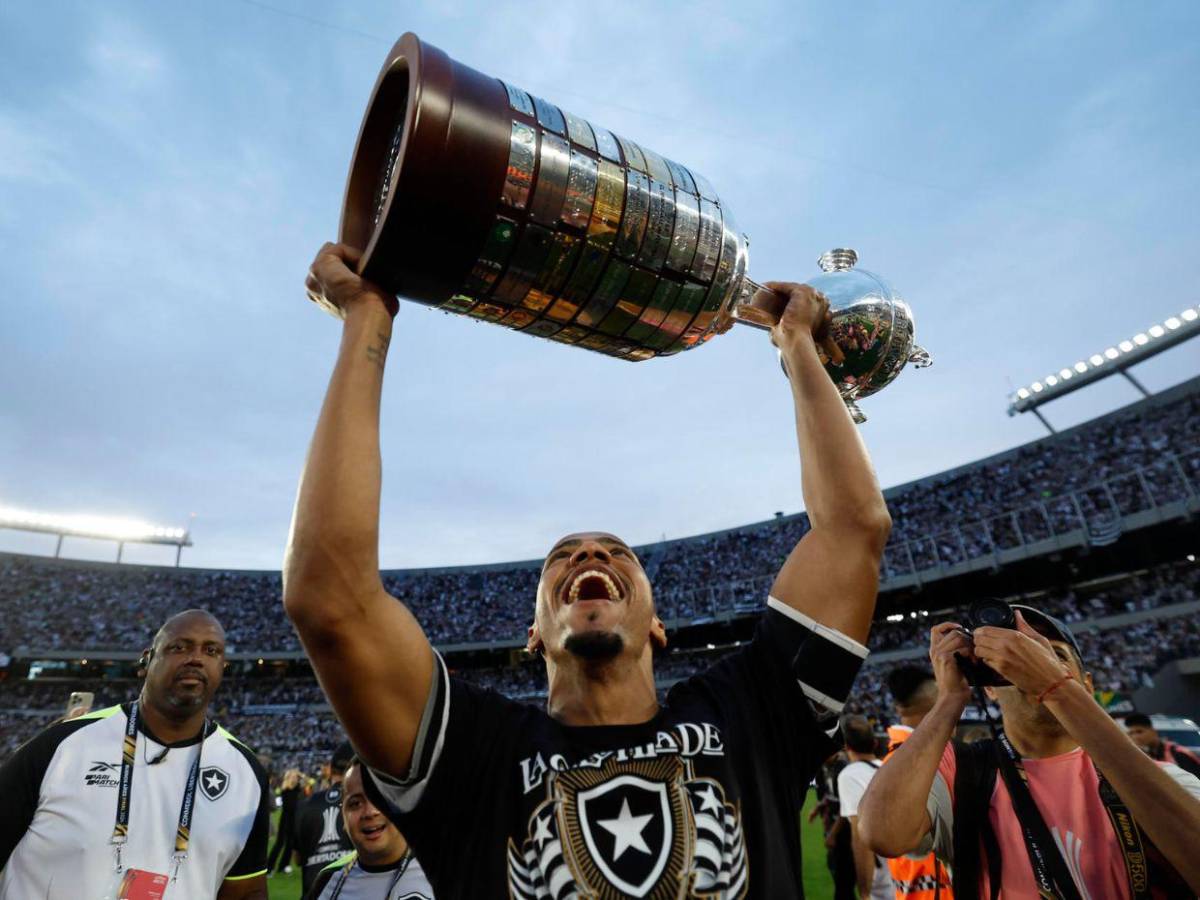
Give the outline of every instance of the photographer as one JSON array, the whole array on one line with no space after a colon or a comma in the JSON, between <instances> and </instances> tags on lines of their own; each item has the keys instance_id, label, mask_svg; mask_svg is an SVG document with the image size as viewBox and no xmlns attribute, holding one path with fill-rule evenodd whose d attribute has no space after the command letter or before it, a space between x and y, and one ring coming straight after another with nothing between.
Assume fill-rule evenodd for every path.
<instances>
[{"instance_id":1,"label":"photographer","mask_svg":"<svg viewBox=\"0 0 1200 900\"><path fill-rule=\"evenodd\" d=\"M974 621L990 623L970 633L954 622L932 628L930 655L938 686L938 698L932 710L872 781L859 809L859 834L875 852L888 856L933 851L954 868L954 889L957 897L1137 898L1155 896L1193 896L1200 887L1200 856L1195 851L1200 830L1200 781L1174 766L1157 764L1139 750L1097 704L1074 637L1062 622L1027 606L1011 607L995 603ZM1003 733L969 746L948 743L973 690L964 672L1002 709Z\"/></svg>"}]
</instances>

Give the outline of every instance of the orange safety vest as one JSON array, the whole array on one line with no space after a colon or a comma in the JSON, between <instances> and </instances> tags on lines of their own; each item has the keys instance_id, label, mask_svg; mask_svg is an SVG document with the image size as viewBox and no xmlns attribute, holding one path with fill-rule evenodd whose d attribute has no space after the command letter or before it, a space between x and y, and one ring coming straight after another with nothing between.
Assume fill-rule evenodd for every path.
<instances>
[{"instance_id":1,"label":"orange safety vest","mask_svg":"<svg viewBox=\"0 0 1200 900\"><path fill-rule=\"evenodd\" d=\"M952 900L953 895L949 873L932 852L928 856L918 859L903 857L886 860L892 877L896 900ZM894 725L888 727L889 753L884 759L885 764L902 742L912 734L913 728L902 725Z\"/></svg>"}]
</instances>

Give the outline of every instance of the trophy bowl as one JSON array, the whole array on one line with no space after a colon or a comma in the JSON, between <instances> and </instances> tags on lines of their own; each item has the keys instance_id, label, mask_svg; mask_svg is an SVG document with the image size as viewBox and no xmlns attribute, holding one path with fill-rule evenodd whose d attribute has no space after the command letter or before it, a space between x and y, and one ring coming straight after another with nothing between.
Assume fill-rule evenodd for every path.
<instances>
[{"instance_id":1,"label":"trophy bowl","mask_svg":"<svg viewBox=\"0 0 1200 900\"><path fill-rule=\"evenodd\" d=\"M380 70L359 132L343 199L340 241L363 249L359 273L401 298L550 340L633 361L671 355L698 346L739 322L769 329L778 319L778 312L748 302L761 288L748 278L748 241L709 181L697 172L512 85L475 71L408 32L393 46ZM835 334L846 341L847 361L833 377L848 402L884 387L910 357L893 346L892 335L912 337L911 312L881 281L865 271L834 268L822 274L842 301ZM851 303L852 283L870 293Z\"/></svg>"}]
</instances>

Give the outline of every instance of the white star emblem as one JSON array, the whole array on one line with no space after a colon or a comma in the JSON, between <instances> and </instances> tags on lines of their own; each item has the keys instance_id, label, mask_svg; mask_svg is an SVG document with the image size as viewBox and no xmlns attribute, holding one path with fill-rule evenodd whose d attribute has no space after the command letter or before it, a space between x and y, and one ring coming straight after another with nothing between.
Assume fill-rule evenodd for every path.
<instances>
[{"instance_id":1,"label":"white star emblem","mask_svg":"<svg viewBox=\"0 0 1200 900\"><path fill-rule=\"evenodd\" d=\"M537 845L539 851L541 850L545 842L551 840L552 836L549 829L549 821L548 817L539 817L537 821L536 830L533 836L533 840Z\"/></svg>"},{"instance_id":2,"label":"white star emblem","mask_svg":"<svg viewBox=\"0 0 1200 900\"><path fill-rule=\"evenodd\" d=\"M210 792L215 792L219 790L223 783L222 779L216 772L212 772L206 779L206 784Z\"/></svg>"},{"instance_id":3,"label":"white star emblem","mask_svg":"<svg viewBox=\"0 0 1200 900\"><path fill-rule=\"evenodd\" d=\"M596 823L613 835L615 839L613 861L618 860L627 848L632 848L647 854L651 852L642 835L647 823L654 817L649 814L638 816L632 816L627 797L623 802L619 815L616 819L600 820Z\"/></svg>"},{"instance_id":4,"label":"white star emblem","mask_svg":"<svg viewBox=\"0 0 1200 900\"><path fill-rule=\"evenodd\" d=\"M723 812L723 807L710 784L706 789L704 793L700 794L702 801L701 807L702 811L710 811L719 815Z\"/></svg>"}]
</instances>

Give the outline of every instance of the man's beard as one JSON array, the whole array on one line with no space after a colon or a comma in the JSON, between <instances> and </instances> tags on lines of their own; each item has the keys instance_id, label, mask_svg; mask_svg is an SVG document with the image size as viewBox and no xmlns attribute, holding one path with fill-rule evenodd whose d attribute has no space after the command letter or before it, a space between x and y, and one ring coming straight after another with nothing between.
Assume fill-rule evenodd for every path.
<instances>
[{"instance_id":1,"label":"man's beard","mask_svg":"<svg viewBox=\"0 0 1200 900\"><path fill-rule=\"evenodd\" d=\"M1045 705L1032 702L1028 700L1015 688L1008 689L1012 692L1002 696L1002 711L1018 717L1028 725L1046 734L1062 735L1066 733L1066 729Z\"/></svg>"},{"instance_id":2,"label":"man's beard","mask_svg":"<svg viewBox=\"0 0 1200 900\"><path fill-rule=\"evenodd\" d=\"M580 634L572 634L564 641L564 648L573 655L587 662L603 662L611 660L620 655L624 648L623 638L615 632L606 632L590 631Z\"/></svg>"}]
</instances>

